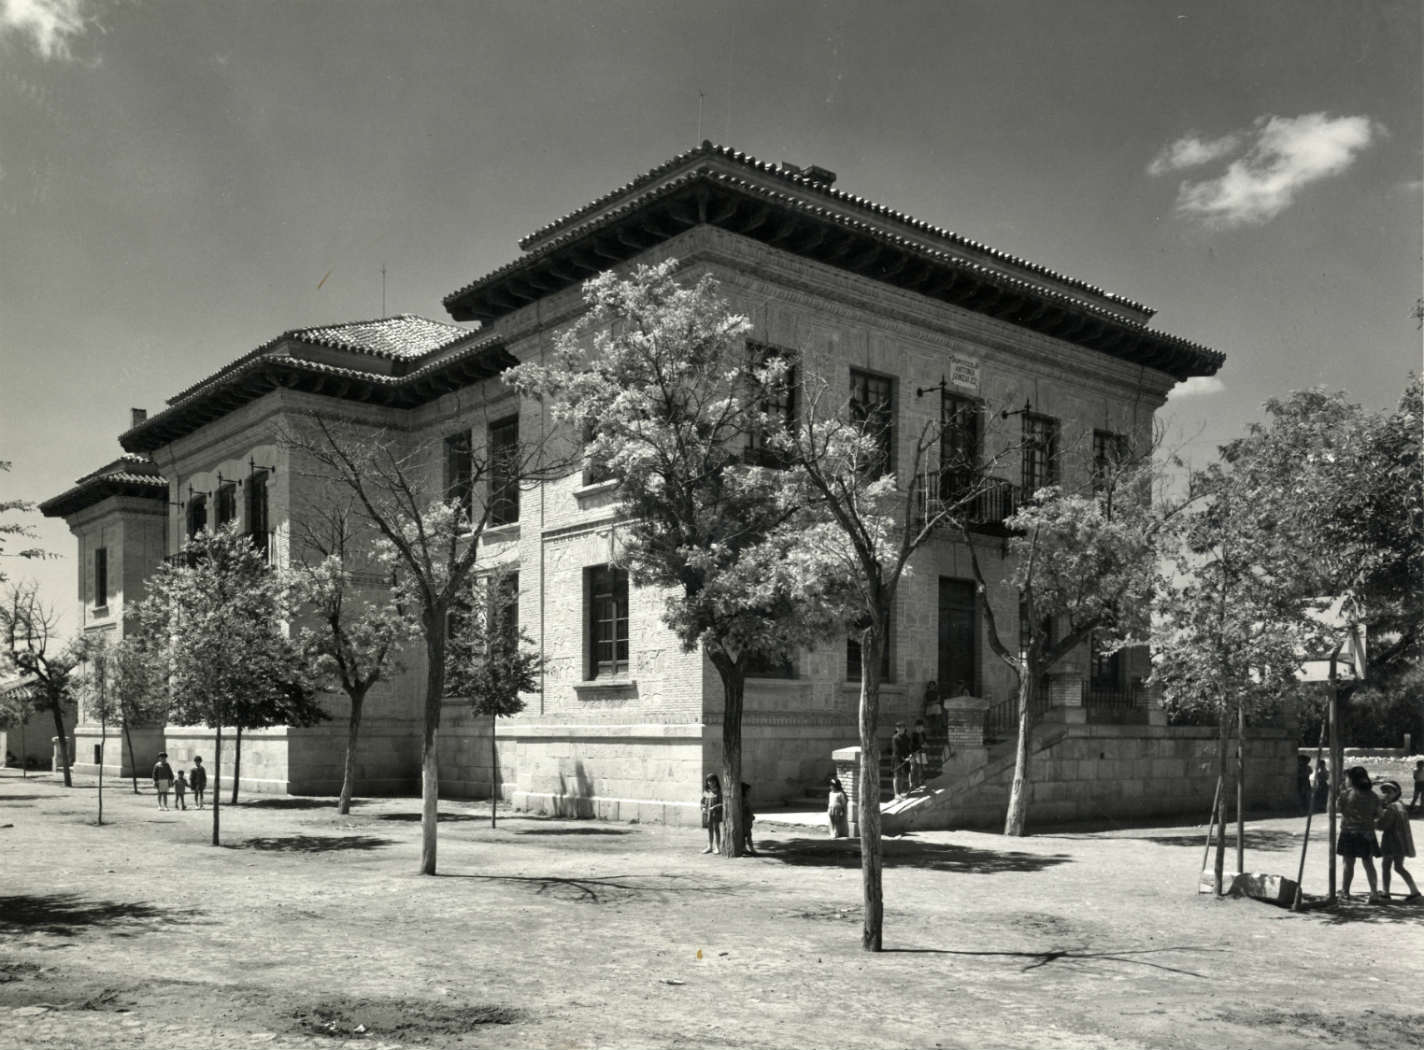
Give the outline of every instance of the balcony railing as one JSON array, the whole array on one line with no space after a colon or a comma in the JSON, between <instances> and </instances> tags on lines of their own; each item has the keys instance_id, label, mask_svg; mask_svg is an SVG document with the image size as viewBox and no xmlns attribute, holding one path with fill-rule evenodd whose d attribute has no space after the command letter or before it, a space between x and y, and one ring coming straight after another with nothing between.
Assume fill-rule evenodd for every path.
<instances>
[{"instance_id":1,"label":"balcony railing","mask_svg":"<svg viewBox=\"0 0 1424 1050\"><path fill-rule=\"evenodd\" d=\"M1018 487L1004 479L965 470L948 470L928 473L924 489L926 496L924 510L926 520L944 511L949 518L964 522L977 529L1001 529L1004 521L1017 511L1020 500Z\"/></svg>"},{"instance_id":2,"label":"balcony railing","mask_svg":"<svg viewBox=\"0 0 1424 1050\"><path fill-rule=\"evenodd\" d=\"M260 554L267 565L271 566L276 564L277 553L276 534L275 529L264 532L247 533L249 539ZM185 550L166 555L164 561L168 565L193 567L197 563L198 555L194 552Z\"/></svg>"}]
</instances>

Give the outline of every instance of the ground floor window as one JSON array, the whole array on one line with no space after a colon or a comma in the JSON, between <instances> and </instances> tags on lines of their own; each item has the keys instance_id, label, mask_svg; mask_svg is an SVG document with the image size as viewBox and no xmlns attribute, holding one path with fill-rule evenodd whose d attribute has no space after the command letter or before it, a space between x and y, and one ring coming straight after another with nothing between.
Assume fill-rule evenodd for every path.
<instances>
[{"instance_id":1,"label":"ground floor window","mask_svg":"<svg viewBox=\"0 0 1424 1050\"><path fill-rule=\"evenodd\" d=\"M607 565L587 568L585 574L587 641L587 678L592 679L625 676L629 669L629 625L628 576L625 570Z\"/></svg>"}]
</instances>

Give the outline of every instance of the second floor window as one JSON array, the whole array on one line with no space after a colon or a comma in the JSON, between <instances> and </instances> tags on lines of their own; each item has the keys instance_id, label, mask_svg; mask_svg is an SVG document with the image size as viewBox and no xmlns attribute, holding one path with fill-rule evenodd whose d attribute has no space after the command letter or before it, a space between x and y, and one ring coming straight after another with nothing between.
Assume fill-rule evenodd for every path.
<instances>
[{"instance_id":1,"label":"second floor window","mask_svg":"<svg viewBox=\"0 0 1424 1050\"><path fill-rule=\"evenodd\" d=\"M587 674L589 679L625 676L629 668L629 624L628 579L626 571L610 566L597 566L586 570L586 585L587 605L586 611L588 646Z\"/></svg>"},{"instance_id":2,"label":"second floor window","mask_svg":"<svg viewBox=\"0 0 1424 1050\"><path fill-rule=\"evenodd\" d=\"M456 502L467 520L471 517L473 504L473 463L470 431L466 430L447 436L444 441L444 500Z\"/></svg>"},{"instance_id":3,"label":"second floor window","mask_svg":"<svg viewBox=\"0 0 1424 1050\"><path fill-rule=\"evenodd\" d=\"M961 499L977 485L981 459L982 431L980 406L977 400L946 392L942 394L940 448L940 498L948 501Z\"/></svg>"},{"instance_id":4,"label":"second floor window","mask_svg":"<svg viewBox=\"0 0 1424 1050\"><path fill-rule=\"evenodd\" d=\"M1127 460L1128 444L1125 436L1117 433L1095 430L1093 436L1092 480L1094 493L1100 493L1106 488L1110 479Z\"/></svg>"},{"instance_id":5,"label":"second floor window","mask_svg":"<svg viewBox=\"0 0 1424 1050\"><path fill-rule=\"evenodd\" d=\"M94 607L101 607L106 606L108 601L108 581L107 548L101 547L94 551Z\"/></svg>"},{"instance_id":6,"label":"second floor window","mask_svg":"<svg viewBox=\"0 0 1424 1050\"><path fill-rule=\"evenodd\" d=\"M186 510L187 521L186 526L187 537L191 539L206 529L207 521L207 499L206 494L191 492Z\"/></svg>"},{"instance_id":7,"label":"second floor window","mask_svg":"<svg viewBox=\"0 0 1424 1050\"><path fill-rule=\"evenodd\" d=\"M583 474L583 485L593 485L612 480L613 476L605 463L595 458L592 453L586 452L587 457ZM592 424L585 424L582 429L581 438L586 451L592 444L595 437L595 430Z\"/></svg>"},{"instance_id":8,"label":"second floor window","mask_svg":"<svg viewBox=\"0 0 1424 1050\"><path fill-rule=\"evenodd\" d=\"M490 424L487 435L489 463L489 497L490 505L489 524L494 527L519 521L519 453L518 416Z\"/></svg>"},{"instance_id":9,"label":"second floor window","mask_svg":"<svg viewBox=\"0 0 1424 1050\"><path fill-rule=\"evenodd\" d=\"M758 384L753 396L756 410L768 417L768 425L794 426L796 417L796 392L797 370L790 354L784 350L758 343L748 343L748 352L752 367L757 368L772 360L786 360L785 370L775 384ZM781 466L781 457L767 447L767 432L759 426L754 425L748 430L747 461L760 466Z\"/></svg>"},{"instance_id":10,"label":"second floor window","mask_svg":"<svg viewBox=\"0 0 1424 1050\"><path fill-rule=\"evenodd\" d=\"M266 554L269 546L268 471L258 470L252 473L246 484L247 533L253 544L258 550Z\"/></svg>"},{"instance_id":11,"label":"second floor window","mask_svg":"<svg viewBox=\"0 0 1424 1050\"><path fill-rule=\"evenodd\" d=\"M1022 484L1025 499L1039 488L1059 483L1059 448L1060 426L1058 419L1033 413L1023 415Z\"/></svg>"},{"instance_id":12,"label":"second floor window","mask_svg":"<svg viewBox=\"0 0 1424 1050\"><path fill-rule=\"evenodd\" d=\"M872 441L874 448L871 458L864 466L867 476L878 477L893 472L893 438L894 412L893 379L851 368L850 377L850 410L852 418Z\"/></svg>"},{"instance_id":13,"label":"second floor window","mask_svg":"<svg viewBox=\"0 0 1424 1050\"><path fill-rule=\"evenodd\" d=\"M230 482L220 484L216 496L216 524L219 528L235 520L237 516L237 506L236 485Z\"/></svg>"},{"instance_id":14,"label":"second floor window","mask_svg":"<svg viewBox=\"0 0 1424 1050\"><path fill-rule=\"evenodd\" d=\"M1090 686L1094 691L1115 692L1121 690L1123 680L1121 651L1106 652L1095 634L1090 640Z\"/></svg>"}]
</instances>

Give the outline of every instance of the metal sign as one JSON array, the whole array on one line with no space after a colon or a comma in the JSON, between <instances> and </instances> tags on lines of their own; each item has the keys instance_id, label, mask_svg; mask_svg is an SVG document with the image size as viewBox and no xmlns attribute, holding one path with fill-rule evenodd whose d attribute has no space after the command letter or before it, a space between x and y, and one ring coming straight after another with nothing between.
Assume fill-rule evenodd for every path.
<instances>
[{"instance_id":1,"label":"metal sign","mask_svg":"<svg viewBox=\"0 0 1424 1050\"><path fill-rule=\"evenodd\" d=\"M978 359L952 352L950 356L948 378L948 383L952 386L974 393L978 393L980 386L980 363Z\"/></svg>"}]
</instances>

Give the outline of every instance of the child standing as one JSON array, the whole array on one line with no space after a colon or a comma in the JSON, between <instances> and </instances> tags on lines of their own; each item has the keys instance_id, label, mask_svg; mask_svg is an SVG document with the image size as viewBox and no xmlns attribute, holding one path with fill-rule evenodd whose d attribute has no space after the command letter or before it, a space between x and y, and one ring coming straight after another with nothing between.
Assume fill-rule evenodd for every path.
<instances>
[{"instance_id":1,"label":"child standing","mask_svg":"<svg viewBox=\"0 0 1424 1050\"><path fill-rule=\"evenodd\" d=\"M707 855L720 850L722 820L723 816L723 798L719 779L716 774L708 774L704 782L704 789L701 796L701 807L702 823L708 832L708 845L702 852Z\"/></svg>"},{"instance_id":2,"label":"child standing","mask_svg":"<svg viewBox=\"0 0 1424 1050\"><path fill-rule=\"evenodd\" d=\"M179 809L186 810L186 804L185 797L188 786L188 782L184 771L179 770L174 785L174 797L175 807Z\"/></svg>"},{"instance_id":3,"label":"child standing","mask_svg":"<svg viewBox=\"0 0 1424 1050\"><path fill-rule=\"evenodd\" d=\"M190 775L190 785L192 789L196 808L200 810L204 808L204 797L207 779L206 770L202 763L202 758L195 756L194 761L194 767Z\"/></svg>"},{"instance_id":4,"label":"child standing","mask_svg":"<svg viewBox=\"0 0 1424 1050\"><path fill-rule=\"evenodd\" d=\"M166 753L160 753L155 764L152 775L158 800L158 807L163 810L168 810L168 797L174 777L172 768L168 762Z\"/></svg>"},{"instance_id":5,"label":"child standing","mask_svg":"<svg viewBox=\"0 0 1424 1050\"><path fill-rule=\"evenodd\" d=\"M828 804L828 822L831 836L835 838L849 837L848 806L847 795L838 777L832 776L829 781Z\"/></svg>"},{"instance_id":6,"label":"child standing","mask_svg":"<svg viewBox=\"0 0 1424 1050\"><path fill-rule=\"evenodd\" d=\"M1409 807L1412 811L1424 801L1424 759L1416 762L1413 774L1414 791Z\"/></svg>"},{"instance_id":7,"label":"child standing","mask_svg":"<svg viewBox=\"0 0 1424 1050\"><path fill-rule=\"evenodd\" d=\"M1347 786L1340 792L1339 807L1342 824L1337 841L1336 852L1344 858L1342 886L1342 898L1349 900L1356 859L1362 862L1370 889L1369 899L1371 903L1378 903L1377 880L1373 858L1380 855L1381 851L1375 835L1375 825L1382 807L1381 799L1374 793L1368 773L1363 766L1354 766L1346 771Z\"/></svg>"},{"instance_id":8,"label":"child standing","mask_svg":"<svg viewBox=\"0 0 1424 1050\"><path fill-rule=\"evenodd\" d=\"M1415 902L1422 898L1415 882L1404 866L1404 858L1416 856L1408 812L1401 799L1402 792L1396 781L1384 781L1380 786L1384 807L1378 819L1378 826L1381 833L1380 841L1382 874L1382 895L1387 901L1390 897L1391 869L1398 871L1411 892L1403 899L1407 902Z\"/></svg>"}]
</instances>

